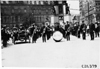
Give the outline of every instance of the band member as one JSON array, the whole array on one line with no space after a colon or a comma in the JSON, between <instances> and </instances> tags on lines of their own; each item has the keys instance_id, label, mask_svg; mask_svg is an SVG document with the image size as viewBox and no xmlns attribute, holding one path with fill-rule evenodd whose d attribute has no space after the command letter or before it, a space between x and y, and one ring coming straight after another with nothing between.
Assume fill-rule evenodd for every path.
<instances>
[{"instance_id":1,"label":"band member","mask_svg":"<svg viewBox=\"0 0 100 69\"><path fill-rule=\"evenodd\" d=\"M69 27L66 32L66 37L68 42L70 39L70 27Z\"/></svg>"},{"instance_id":2,"label":"band member","mask_svg":"<svg viewBox=\"0 0 100 69\"><path fill-rule=\"evenodd\" d=\"M18 38L18 29L15 25L12 30L13 31L12 34L12 40L13 38L14 36L16 41Z\"/></svg>"},{"instance_id":3,"label":"band member","mask_svg":"<svg viewBox=\"0 0 100 69\"><path fill-rule=\"evenodd\" d=\"M51 28L49 24L47 27L47 40L49 40L51 35Z\"/></svg>"},{"instance_id":4,"label":"band member","mask_svg":"<svg viewBox=\"0 0 100 69\"><path fill-rule=\"evenodd\" d=\"M1 30L1 36L3 47L7 47L7 41L9 40L10 36L11 35L7 32L6 27L6 26L5 24Z\"/></svg>"},{"instance_id":5,"label":"band member","mask_svg":"<svg viewBox=\"0 0 100 69\"><path fill-rule=\"evenodd\" d=\"M34 26L35 28L32 35L32 43L36 43L38 37L37 30L37 26Z\"/></svg>"},{"instance_id":6,"label":"band member","mask_svg":"<svg viewBox=\"0 0 100 69\"><path fill-rule=\"evenodd\" d=\"M21 25L20 23L19 27L19 31L21 31L25 30L25 28L22 23Z\"/></svg>"},{"instance_id":7,"label":"band member","mask_svg":"<svg viewBox=\"0 0 100 69\"><path fill-rule=\"evenodd\" d=\"M77 33L78 27L76 22L74 25L74 36L77 36Z\"/></svg>"},{"instance_id":8,"label":"band member","mask_svg":"<svg viewBox=\"0 0 100 69\"><path fill-rule=\"evenodd\" d=\"M77 27L78 27L77 32L77 37L80 38L80 28L79 21Z\"/></svg>"},{"instance_id":9,"label":"band member","mask_svg":"<svg viewBox=\"0 0 100 69\"><path fill-rule=\"evenodd\" d=\"M99 37L99 24L97 23L95 23L95 37Z\"/></svg>"},{"instance_id":10,"label":"band member","mask_svg":"<svg viewBox=\"0 0 100 69\"><path fill-rule=\"evenodd\" d=\"M35 28L35 24L34 23L28 28L30 35L31 37Z\"/></svg>"},{"instance_id":11,"label":"band member","mask_svg":"<svg viewBox=\"0 0 100 69\"><path fill-rule=\"evenodd\" d=\"M89 30L90 32L89 28L89 24L87 27L87 34L89 37Z\"/></svg>"},{"instance_id":12,"label":"band member","mask_svg":"<svg viewBox=\"0 0 100 69\"><path fill-rule=\"evenodd\" d=\"M70 39L70 25L67 21L67 24L65 26L65 35L66 37L68 42Z\"/></svg>"},{"instance_id":13,"label":"band member","mask_svg":"<svg viewBox=\"0 0 100 69\"><path fill-rule=\"evenodd\" d=\"M94 40L94 36L95 26L92 22L89 27L90 31L90 34L91 40Z\"/></svg>"},{"instance_id":14,"label":"band member","mask_svg":"<svg viewBox=\"0 0 100 69\"><path fill-rule=\"evenodd\" d=\"M42 38L43 42L46 42L46 35L47 29L45 25L44 25L41 30L42 30Z\"/></svg>"},{"instance_id":15,"label":"band member","mask_svg":"<svg viewBox=\"0 0 100 69\"><path fill-rule=\"evenodd\" d=\"M85 25L84 21L82 21L81 30L83 40L86 40L86 23Z\"/></svg>"}]
</instances>

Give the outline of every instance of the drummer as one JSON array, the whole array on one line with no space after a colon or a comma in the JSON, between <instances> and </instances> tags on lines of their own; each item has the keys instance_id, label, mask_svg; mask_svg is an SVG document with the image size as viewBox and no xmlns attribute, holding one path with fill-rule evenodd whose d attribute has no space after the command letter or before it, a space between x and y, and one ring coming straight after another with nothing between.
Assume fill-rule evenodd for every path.
<instances>
[{"instance_id":1,"label":"drummer","mask_svg":"<svg viewBox=\"0 0 100 69\"><path fill-rule=\"evenodd\" d=\"M42 37L43 42L46 42L47 30L47 26L46 28L45 22L41 29L42 35L41 33Z\"/></svg>"}]
</instances>

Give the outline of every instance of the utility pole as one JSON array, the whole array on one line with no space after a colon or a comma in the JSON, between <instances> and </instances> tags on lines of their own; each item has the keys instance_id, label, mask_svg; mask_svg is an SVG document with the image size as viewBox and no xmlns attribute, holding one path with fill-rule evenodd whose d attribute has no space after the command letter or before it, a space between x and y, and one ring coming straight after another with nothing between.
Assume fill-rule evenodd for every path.
<instances>
[{"instance_id":1,"label":"utility pole","mask_svg":"<svg viewBox=\"0 0 100 69\"><path fill-rule=\"evenodd\" d=\"M90 24L89 13L89 4L88 0L87 0L87 4L88 10L88 24Z\"/></svg>"}]
</instances>

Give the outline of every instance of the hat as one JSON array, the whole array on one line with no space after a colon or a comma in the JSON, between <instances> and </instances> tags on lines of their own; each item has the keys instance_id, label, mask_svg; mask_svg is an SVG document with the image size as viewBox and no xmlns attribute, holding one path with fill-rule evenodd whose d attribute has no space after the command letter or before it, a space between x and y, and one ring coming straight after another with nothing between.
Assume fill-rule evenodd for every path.
<instances>
[{"instance_id":1,"label":"hat","mask_svg":"<svg viewBox=\"0 0 100 69\"><path fill-rule=\"evenodd\" d=\"M82 22L84 22L83 20Z\"/></svg>"},{"instance_id":2,"label":"hat","mask_svg":"<svg viewBox=\"0 0 100 69\"><path fill-rule=\"evenodd\" d=\"M20 26L23 26L23 24L20 24Z\"/></svg>"},{"instance_id":3,"label":"hat","mask_svg":"<svg viewBox=\"0 0 100 69\"><path fill-rule=\"evenodd\" d=\"M4 25L3 24L3 28L6 28L8 26Z\"/></svg>"}]
</instances>

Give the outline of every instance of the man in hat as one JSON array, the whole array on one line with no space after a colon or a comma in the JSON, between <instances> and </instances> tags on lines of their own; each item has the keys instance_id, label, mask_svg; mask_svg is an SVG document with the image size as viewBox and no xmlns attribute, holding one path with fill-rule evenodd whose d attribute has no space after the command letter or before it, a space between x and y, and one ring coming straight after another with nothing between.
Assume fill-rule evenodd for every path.
<instances>
[{"instance_id":1,"label":"man in hat","mask_svg":"<svg viewBox=\"0 0 100 69\"><path fill-rule=\"evenodd\" d=\"M81 26L81 31L83 40L86 40L86 27L87 27L85 23L84 22L83 20Z\"/></svg>"},{"instance_id":2,"label":"man in hat","mask_svg":"<svg viewBox=\"0 0 100 69\"><path fill-rule=\"evenodd\" d=\"M38 26L34 26L34 30L32 36L32 43L36 43L36 42L38 38L37 27Z\"/></svg>"},{"instance_id":3,"label":"man in hat","mask_svg":"<svg viewBox=\"0 0 100 69\"><path fill-rule=\"evenodd\" d=\"M92 23L89 25L90 35L91 40L94 40L94 34L95 28L95 24Z\"/></svg>"},{"instance_id":4,"label":"man in hat","mask_svg":"<svg viewBox=\"0 0 100 69\"><path fill-rule=\"evenodd\" d=\"M7 31L6 28L8 27L5 25L3 25L3 28L1 30L1 36L3 47L7 47L7 41L8 41L10 36Z\"/></svg>"},{"instance_id":5,"label":"man in hat","mask_svg":"<svg viewBox=\"0 0 100 69\"><path fill-rule=\"evenodd\" d=\"M33 23L29 28L28 27L31 37L35 28L35 24Z\"/></svg>"},{"instance_id":6,"label":"man in hat","mask_svg":"<svg viewBox=\"0 0 100 69\"><path fill-rule=\"evenodd\" d=\"M46 42L47 32L47 27L44 25L41 29L42 34L42 38L43 42Z\"/></svg>"},{"instance_id":7,"label":"man in hat","mask_svg":"<svg viewBox=\"0 0 100 69\"><path fill-rule=\"evenodd\" d=\"M99 37L99 23L97 21L95 24L95 37Z\"/></svg>"},{"instance_id":8,"label":"man in hat","mask_svg":"<svg viewBox=\"0 0 100 69\"><path fill-rule=\"evenodd\" d=\"M77 24L77 37L80 38L80 25L78 21Z\"/></svg>"},{"instance_id":9,"label":"man in hat","mask_svg":"<svg viewBox=\"0 0 100 69\"><path fill-rule=\"evenodd\" d=\"M67 24L65 26L65 35L67 39L68 42L70 39L70 25L68 21L67 20Z\"/></svg>"}]
</instances>

